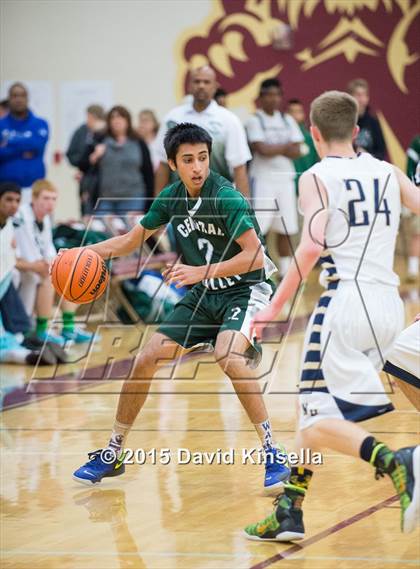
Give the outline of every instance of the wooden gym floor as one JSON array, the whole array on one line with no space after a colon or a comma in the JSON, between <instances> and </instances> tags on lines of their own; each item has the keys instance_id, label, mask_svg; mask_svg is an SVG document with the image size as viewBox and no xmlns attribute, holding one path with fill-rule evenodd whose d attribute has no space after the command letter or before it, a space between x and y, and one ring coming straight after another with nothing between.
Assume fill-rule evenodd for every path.
<instances>
[{"instance_id":1,"label":"wooden gym floor","mask_svg":"<svg viewBox=\"0 0 420 569\"><path fill-rule=\"evenodd\" d=\"M3 411L1 433L1 567L19 569L105 569L109 568L162 569L252 569L275 568L335 569L364 566L370 569L413 567L420 564L419 532L406 536L399 532L399 509L389 480L374 481L373 469L365 463L327 451L324 455L325 465L314 478L305 505L306 540L297 545L249 542L242 536L242 527L258 520L271 511L271 499L262 495L263 466L241 464L240 449L258 446L257 438L227 380L212 362L211 355L188 357L182 365L162 370L127 442L131 449L171 449L171 463L153 465L150 457L144 466L129 465L124 476L107 480L96 488L84 488L73 481L70 474L87 459L86 453L106 444L114 416L121 379L112 379L128 374L130 353L140 345L144 329L140 326L124 327L115 322L100 328L101 340L87 359L83 349L70 348L75 362L54 370L3 366L1 372ZM274 330L265 346L262 368L266 371L266 400L277 439L291 447L295 422L295 390L305 323L319 289L312 283L298 302L291 332L279 346ZM364 424L379 438L395 448L419 443L419 415L401 393L387 383L396 411ZM193 451L236 450L234 465L176 465L177 448ZM407 324L420 309L415 286L401 288L405 298Z\"/></svg>"}]
</instances>

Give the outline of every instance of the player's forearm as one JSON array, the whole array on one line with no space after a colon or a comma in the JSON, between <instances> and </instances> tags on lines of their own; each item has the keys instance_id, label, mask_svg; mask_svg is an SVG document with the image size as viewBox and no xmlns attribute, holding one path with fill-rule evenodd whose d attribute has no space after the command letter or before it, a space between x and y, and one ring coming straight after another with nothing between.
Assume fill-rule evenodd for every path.
<instances>
[{"instance_id":1,"label":"player's forearm","mask_svg":"<svg viewBox=\"0 0 420 569\"><path fill-rule=\"evenodd\" d=\"M250 251L244 250L228 260L217 263L210 264L206 273L206 278L228 277L242 274L257 270L262 269L264 265L264 253L261 246L257 251Z\"/></svg>"},{"instance_id":2,"label":"player's forearm","mask_svg":"<svg viewBox=\"0 0 420 569\"><path fill-rule=\"evenodd\" d=\"M130 254L137 248L137 244L133 244L132 241L127 239L126 235L114 237L105 241L88 246L88 248L94 251L99 254L102 258L107 259L117 257L125 256Z\"/></svg>"},{"instance_id":3,"label":"player's forearm","mask_svg":"<svg viewBox=\"0 0 420 569\"><path fill-rule=\"evenodd\" d=\"M406 207L413 213L418 216L420 215L420 189L412 184L412 188L403 195L402 203Z\"/></svg>"},{"instance_id":4,"label":"player's forearm","mask_svg":"<svg viewBox=\"0 0 420 569\"><path fill-rule=\"evenodd\" d=\"M296 251L294 258L286 274L278 288L273 298L272 303L273 307L279 312L287 301L293 297L299 288L300 284L304 281L314 267L322 252L323 248L314 244L304 245L306 244L300 244Z\"/></svg>"},{"instance_id":5,"label":"player's forearm","mask_svg":"<svg viewBox=\"0 0 420 569\"><path fill-rule=\"evenodd\" d=\"M401 198L402 204L406 207L413 213L420 216L420 188L415 185L400 169L394 166L394 171L397 177L398 182L400 186Z\"/></svg>"},{"instance_id":6,"label":"player's forearm","mask_svg":"<svg viewBox=\"0 0 420 569\"><path fill-rule=\"evenodd\" d=\"M242 165L234 168L234 182L237 189L246 197L250 197L250 193L248 177L246 167L246 165Z\"/></svg>"},{"instance_id":7,"label":"player's forearm","mask_svg":"<svg viewBox=\"0 0 420 569\"><path fill-rule=\"evenodd\" d=\"M88 248L93 250L99 254L102 258L106 259L125 256L137 251L154 231L146 231L141 225L137 225L129 232L123 235L115 237L93 245L89 245Z\"/></svg>"}]
</instances>

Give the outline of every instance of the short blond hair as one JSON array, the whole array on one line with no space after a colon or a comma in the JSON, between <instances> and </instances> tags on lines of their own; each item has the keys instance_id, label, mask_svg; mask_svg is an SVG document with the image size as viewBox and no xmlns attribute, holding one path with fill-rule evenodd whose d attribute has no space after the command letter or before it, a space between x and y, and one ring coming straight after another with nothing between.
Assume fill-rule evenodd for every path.
<instances>
[{"instance_id":1,"label":"short blond hair","mask_svg":"<svg viewBox=\"0 0 420 569\"><path fill-rule=\"evenodd\" d=\"M358 105L356 99L347 93L338 91L327 91L318 97L311 103L310 116L311 123L319 129L324 140L327 142L335 140L340 141L351 139L354 129L357 124L358 112Z\"/></svg>"},{"instance_id":2,"label":"short blond hair","mask_svg":"<svg viewBox=\"0 0 420 569\"><path fill-rule=\"evenodd\" d=\"M40 179L35 182L32 186L32 198L36 198L40 195L42 191L46 191L53 192L57 194L58 192L57 188L49 181L45 179Z\"/></svg>"},{"instance_id":3,"label":"short blond hair","mask_svg":"<svg viewBox=\"0 0 420 569\"><path fill-rule=\"evenodd\" d=\"M353 95L354 93L358 88L362 88L369 92L369 85L367 81L365 79L361 78L357 78L350 81L347 86L347 90L350 95Z\"/></svg>"}]
</instances>

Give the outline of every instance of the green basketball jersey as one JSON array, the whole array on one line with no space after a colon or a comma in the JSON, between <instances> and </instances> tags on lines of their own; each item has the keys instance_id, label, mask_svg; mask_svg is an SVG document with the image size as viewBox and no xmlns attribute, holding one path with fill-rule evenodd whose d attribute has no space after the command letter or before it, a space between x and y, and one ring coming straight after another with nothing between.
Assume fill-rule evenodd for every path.
<instances>
[{"instance_id":1,"label":"green basketball jersey","mask_svg":"<svg viewBox=\"0 0 420 569\"><path fill-rule=\"evenodd\" d=\"M140 221L145 229L155 229L170 222L174 230L176 240L186 265L199 266L216 263L230 259L242 250L235 240L250 228L255 230L264 248L265 258L264 268L239 275L233 275L229 277L205 279L201 283L210 291L220 291L236 286L250 285L267 280L276 269L274 264L266 253L265 244L253 211L246 199L222 176L210 171L198 198L192 199L181 181L172 184L163 190L154 201L149 211Z\"/></svg>"}]
</instances>

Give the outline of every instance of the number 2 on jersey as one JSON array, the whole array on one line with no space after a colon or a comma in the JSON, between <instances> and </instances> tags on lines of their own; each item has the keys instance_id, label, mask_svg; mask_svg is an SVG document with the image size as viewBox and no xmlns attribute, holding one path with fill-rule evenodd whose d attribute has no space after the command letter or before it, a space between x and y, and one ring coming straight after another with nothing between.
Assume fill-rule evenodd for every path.
<instances>
[{"instance_id":1,"label":"number 2 on jersey","mask_svg":"<svg viewBox=\"0 0 420 569\"><path fill-rule=\"evenodd\" d=\"M231 311L232 313L228 320L238 320L238 315L240 314L241 310L241 308L239 307L233 307Z\"/></svg>"},{"instance_id":2,"label":"number 2 on jersey","mask_svg":"<svg viewBox=\"0 0 420 569\"><path fill-rule=\"evenodd\" d=\"M205 249L205 259L207 264L210 264L213 254L214 248L210 241L206 239L202 238L199 238L197 242L199 250L201 250Z\"/></svg>"},{"instance_id":3,"label":"number 2 on jersey","mask_svg":"<svg viewBox=\"0 0 420 569\"><path fill-rule=\"evenodd\" d=\"M369 215L367 210L361 209L362 206L356 206L356 204L363 204L366 199L364 190L360 181L356 179L344 179L346 190L351 191L356 191L359 197L348 201L348 213L350 226L362 226L369 225ZM379 188L379 179L376 178L373 180L374 184L374 192L375 214L384 214L386 217L386 226L390 225L390 211L388 207L388 203L385 198L381 199ZM383 205L383 209L381 209L381 205Z\"/></svg>"}]
</instances>

